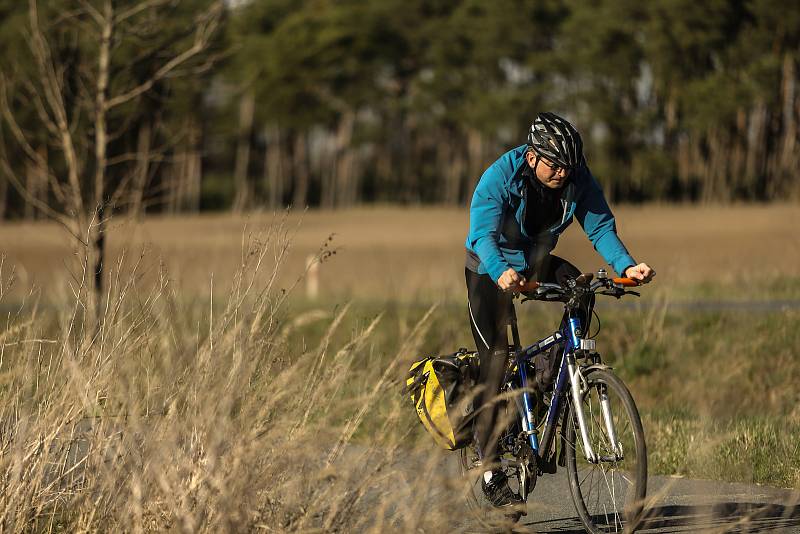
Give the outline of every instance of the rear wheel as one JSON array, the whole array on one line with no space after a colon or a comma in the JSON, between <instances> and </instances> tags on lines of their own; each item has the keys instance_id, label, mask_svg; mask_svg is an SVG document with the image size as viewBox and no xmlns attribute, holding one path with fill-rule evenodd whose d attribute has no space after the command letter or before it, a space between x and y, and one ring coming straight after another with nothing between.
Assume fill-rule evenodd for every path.
<instances>
[{"instance_id":1,"label":"rear wheel","mask_svg":"<svg viewBox=\"0 0 800 534\"><path fill-rule=\"evenodd\" d=\"M571 493L580 519L590 533L629 532L635 529L641 517L646 493L647 469L647 459L645 439L640 417L632 397L626 386L616 375L605 369L593 369L585 375L586 387L582 394L582 405L590 446L599 460L588 461L575 413L571 406L566 429L566 461ZM607 424L608 416L613 424L611 430ZM612 429L616 437L613 441L610 435Z\"/></svg>"}]
</instances>

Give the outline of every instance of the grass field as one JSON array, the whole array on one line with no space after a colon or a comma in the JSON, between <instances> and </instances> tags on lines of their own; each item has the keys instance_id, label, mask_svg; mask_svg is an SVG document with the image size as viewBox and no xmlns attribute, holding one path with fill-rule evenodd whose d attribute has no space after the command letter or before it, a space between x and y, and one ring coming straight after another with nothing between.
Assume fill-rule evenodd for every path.
<instances>
[{"instance_id":1,"label":"grass field","mask_svg":"<svg viewBox=\"0 0 800 534\"><path fill-rule=\"evenodd\" d=\"M270 530L423 530L440 528L448 517L420 514L428 499L443 486L459 489L459 483L433 467L441 460L400 392L405 368L417 356L473 346L464 308L463 268L464 210L376 208L337 213L157 218L138 223L119 221L110 236L111 263L108 304L98 331L83 332L82 309L72 295L79 264L63 232L48 224L7 224L0 228L2 326L0 330L0 513L6 530ZM638 303L598 305L603 327L597 346L629 384L644 416L653 472L800 487L800 361L800 308L751 305L758 302L800 300L800 242L794 234L800 220L800 205L720 207L623 207L616 210L620 233L635 257L654 266L659 274ZM523 339L543 337L558 321L559 306L530 303L518 308ZM575 224L555 251L589 271L603 265ZM430 458L429 470L442 479L422 484L399 479L395 464L408 458ZM320 265L320 296L309 300L302 277L307 256L334 249ZM740 306L694 306L698 302L745 302Z\"/></svg>"},{"instance_id":2,"label":"grass field","mask_svg":"<svg viewBox=\"0 0 800 534\"><path fill-rule=\"evenodd\" d=\"M124 250L130 259L145 249L150 266L163 261L177 285L190 294L207 294L212 273L221 282L229 279L241 263L242 237L285 219L285 226L292 237L291 248L281 270L280 283L288 287L302 270L307 256L316 252L331 234L338 253L320 270L321 298L337 301L354 298L384 301L434 301L445 299L463 300L463 246L468 218L465 210L409 208L366 208L342 212L306 212L287 215L255 214L243 217L224 215L150 219L138 225L122 219L116 223L108 239L112 259ZM800 208L796 204L728 207L680 207L660 206L622 207L615 210L619 232L636 259L648 262L658 270L658 288L677 298L713 296L731 298L786 298L799 295L792 281L797 280L800 248L795 229L800 225ZM33 283L48 293L58 289L67 276L65 267L70 265L71 243L55 225L6 223L0 229L0 249L17 268L23 288ZM575 222L561 238L556 252L591 272L603 264Z\"/></svg>"}]
</instances>

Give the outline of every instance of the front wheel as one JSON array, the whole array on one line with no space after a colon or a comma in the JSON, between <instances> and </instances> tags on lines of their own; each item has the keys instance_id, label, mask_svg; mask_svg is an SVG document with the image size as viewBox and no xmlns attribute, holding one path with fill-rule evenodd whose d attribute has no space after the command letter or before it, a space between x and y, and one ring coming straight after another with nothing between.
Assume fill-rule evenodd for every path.
<instances>
[{"instance_id":1,"label":"front wheel","mask_svg":"<svg viewBox=\"0 0 800 534\"><path fill-rule=\"evenodd\" d=\"M595 458L589 461L572 405L567 420L565 440L567 467L570 489L579 518L587 530L592 533L627 532L635 530L641 518L646 493L647 471L647 452L641 420L630 392L618 377L607 369L591 369L585 376L585 388L582 392L582 404L588 439Z\"/></svg>"}]
</instances>

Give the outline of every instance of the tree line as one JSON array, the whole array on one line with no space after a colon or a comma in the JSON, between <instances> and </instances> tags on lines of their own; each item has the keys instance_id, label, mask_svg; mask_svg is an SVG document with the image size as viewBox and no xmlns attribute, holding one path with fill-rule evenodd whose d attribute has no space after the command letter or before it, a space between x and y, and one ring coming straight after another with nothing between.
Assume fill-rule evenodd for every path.
<instances>
[{"instance_id":1,"label":"tree line","mask_svg":"<svg viewBox=\"0 0 800 534\"><path fill-rule=\"evenodd\" d=\"M800 5L774 0L533 1L511 0L275 0L225 3L208 0L51 0L47 2L0 0L0 113L0 214L4 217L47 217L62 221L78 237L112 214L313 206L335 208L373 202L466 204L483 169L505 150L524 142L528 125L539 110L554 110L572 120L583 134L589 164L611 198L626 201L765 201L798 197L798 51L800 47ZM86 219L69 227L77 213Z\"/></svg>"}]
</instances>

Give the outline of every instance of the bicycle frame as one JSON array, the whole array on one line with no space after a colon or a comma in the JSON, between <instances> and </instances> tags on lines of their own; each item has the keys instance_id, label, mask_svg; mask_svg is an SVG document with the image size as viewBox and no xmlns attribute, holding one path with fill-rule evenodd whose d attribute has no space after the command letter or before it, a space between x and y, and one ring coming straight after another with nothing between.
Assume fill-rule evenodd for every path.
<instances>
[{"instance_id":1,"label":"bicycle frame","mask_svg":"<svg viewBox=\"0 0 800 534\"><path fill-rule=\"evenodd\" d=\"M539 459L550 450L556 431L558 418L562 411L568 387L573 398L573 407L588 461L597 463L598 459L592 449L588 438L581 401L581 376L575 357L575 350L585 348L581 346L583 326L579 318L570 315L566 325L559 331L555 331L552 335L524 348L520 348L519 338L515 316L511 320L512 333L516 349L513 353L520 385L522 389L521 397L522 405L520 416L523 432L528 436L528 443ZM551 402L546 415L541 444L539 441L534 412L534 400L530 391L531 385L528 376L527 365L533 357L549 349L563 340L565 344ZM611 425L610 413L603 412L607 425Z\"/></svg>"}]
</instances>

